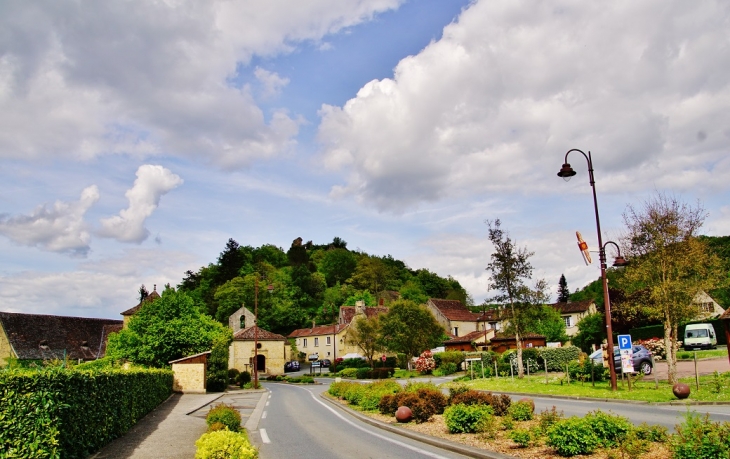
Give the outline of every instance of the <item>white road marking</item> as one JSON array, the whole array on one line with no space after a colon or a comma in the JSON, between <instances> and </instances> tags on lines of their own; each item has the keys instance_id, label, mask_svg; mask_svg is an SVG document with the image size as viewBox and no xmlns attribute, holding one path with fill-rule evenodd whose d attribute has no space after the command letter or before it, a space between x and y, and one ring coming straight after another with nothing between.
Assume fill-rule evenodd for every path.
<instances>
[{"instance_id":1,"label":"white road marking","mask_svg":"<svg viewBox=\"0 0 730 459\"><path fill-rule=\"evenodd\" d=\"M313 400L321 405L343 421L355 428L356 428L375 437L392 443L432 458L437 459L446 459L448 458L408 444L371 431L359 425L347 418L339 412L316 398L313 392L303 388L294 386L295 388L307 391L312 396Z\"/></svg>"},{"instance_id":2,"label":"white road marking","mask_svg":"<svg viewBox=\"0 0 730 459\"><path fill-rule=\"evenodd\" d=\"M259 429L259 432L262 439L262 442L266 444L270 444L271 442L271 441L268 436L265 429Z\"/></svg>"},{"instance_id":3,"label":"white road marking","mask_svg":"<svg viewBox=\"0 0 730 459\"><path fill-rule=\"evenodd\" d=\"M264 411L261 418L264 419L266 419L267 415L267 411Z\"/></svg>"},{"instance_id":4,"label":"white road marking","mask_svg":"<svg viewBox=\"0 0 730 459\"><path fill-rule=\"evenodd\" d=\"M268 407L270 402L268 401L267 401L265 406L267 406Z\"/></svg>"}]
</instances>

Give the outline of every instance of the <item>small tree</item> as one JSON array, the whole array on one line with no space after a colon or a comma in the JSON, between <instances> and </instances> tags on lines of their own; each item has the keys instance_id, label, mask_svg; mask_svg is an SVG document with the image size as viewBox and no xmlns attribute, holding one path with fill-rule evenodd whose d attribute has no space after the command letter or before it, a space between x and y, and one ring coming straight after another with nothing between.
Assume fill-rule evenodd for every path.
<instances>
[{"instance_id":1,"label":"small tree","mask_svg":"<svg viewBox=\"0 0 730 459\"><path fill-rule=\"evenodd\" d=\"M559 312L549 305L539 305L539 304L529 310L529 316L525 326L525 331L535 333L544 336L548 342L557 342L564 343L568 341L568 337L566 333L566 329L565 322Z\"/></svg>"},{"instance_id":2,"label":"small tree","mask_svg":"<svg viewBox=\"0 0 730 459\"><path fill-rule=\"evenodd\" d=\"M534 290L525 285L525 281L531 279L533 268L528 259L535 253L530 252L525 248L518 248L507 233L501 229L501 222L498 220L486 222L489 228L489 238L494 247L494 251L491 255L491 261L486 269L491 272L489 288L500 293L494 296L492 300L507 305L509 313L509 323L507 330L513 333L515 337L517 349L518 378L524 377L524 368L522 362L522 337L531 318L531 312L536 304L544 304L546 283L541 280L537 282Z\"/></svg>"},{"instance_id":3,"label":"small tree","mask_svg":"<svg viewBox=\"0 0 730 459\"><path fill-rule=\"evenodd\" d=\"M364 353L373 368L374 365L373 357L376 353L380 352L384 349L379 339L379 331L380 327L378 317L374 316L372 317L360 317L355 320L353 326L350 328L347 339L349 344L358 346Z\"/></svg>"},{"instance_id":4,"label":"small tree","mask_svg":"<svg viewBox=\"0 0 730 459\"><path fill-rule=\"evenodd\" d=\"M586 316L577 323L578 333L571 338L571 343L587 353L592 352L592 345L600 345L606 334L605 320L603 314L599 313L595 313Z\"/></svg>"},{"instance_id":5,"label":"small tree","mask_svg":"<svg viewBox=\"0 0 730 459\"><path fill-rule=\"evenodd\" d=\"M441 344L444 338L444 331L433 316L425 307L408 300L397 300L392 303L388 312L380 317L380 342L389 351L407 354L409 370L411 367L411 358L418 355L423 351L433 348Z\"/></svg>"},{"instance_id":6,"label":"small tree","mask_svg":"<svg viewBox=\"0 0 730 459\"><path fill-rule=\"evenodd\" d=\"M567 303L569 299L570 293L567 285L567 281L563 273L559 280L558 293L558 297L557 301L560 303Z\"/></svg>"},{"instance_id":7,"label":"small tree","mask_svg":"<svg viewBox=\"0 0 730 459\"><path fill-rule=\"evenodd\" d=\"M710 251L706 243L697 237L707 215L699 203L693 207L665 194L660 193L646 201L639 208L629 205L623 216L628 231L625 237L625 250L632 260L624 275L625 287L629 292L644 291L641 305L650 315L661 319L664 326L664 340L667 353L668 381L672 384L676 383L676 355L679 325L695 318L698 312L694 298L700 290L709 291L722 285L725 280L720 259Z\"/></svg>"}]
</instances>

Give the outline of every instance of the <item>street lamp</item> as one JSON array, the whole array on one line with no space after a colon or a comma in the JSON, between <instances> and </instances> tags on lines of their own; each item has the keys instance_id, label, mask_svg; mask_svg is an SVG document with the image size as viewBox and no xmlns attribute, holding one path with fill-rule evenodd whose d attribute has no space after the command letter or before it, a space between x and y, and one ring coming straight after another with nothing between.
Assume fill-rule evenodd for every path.
<instances>
[{"instance_id":1,"label":"street lamp","mask_svg":"<svg viewBox=\"0 0 730 459\"><path fill-rule=\"evenodd\" d=\"M617 382L616 373L613 362L613 342L610 303L606 270L606 258L605 247L602 240L594 177L594 172L590 150L587 154L578 149L571 149L565 155L564 163L557 175L567 181L571 179L576 173L568 162L568 155L572 152L576 151L583 155L587 161L589 174L589 181L592 188L597 231L599 250L599 256L604 296L604 305L607 336L607 343L609 358L609 364L611 391L617 391ZM616 266L622 266L627 263L620 255L619 249L619 256L622 264L613 264ZM618 263L619 258L615 259ZM611 242L612 243L618 247L615 243Z\"/></svg>"},{"instance_id":2,"label":"street lamp","mask_svg":"<svg viewBox=\"0 0 730 459\"><path fill-rule=\"evenodd\" d=\"M259 388L258 381L258 294L259 280L260 276L257 271L255 278L255 307L254 330L254 359L253 363L254 381L254 388L257 389ZM273 292L273 284L269 284L267 288L269 293Z\"/></svg>"}]
</instances>

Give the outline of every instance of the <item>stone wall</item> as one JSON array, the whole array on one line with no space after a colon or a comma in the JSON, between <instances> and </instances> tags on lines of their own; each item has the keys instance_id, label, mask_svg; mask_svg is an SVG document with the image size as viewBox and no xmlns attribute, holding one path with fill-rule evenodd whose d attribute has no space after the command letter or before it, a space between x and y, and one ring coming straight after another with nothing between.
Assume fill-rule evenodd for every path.
<instances>
[{"instance_id":1,"label":"stone wall","mask_svg":"<svg viewBox=\"0 0 730 459\"><path fill-rule=\"evenodd\" d=\"M206 393L205 383L206 379L205 370L205 364L201 363L189 364L178 364L176 363L171 366L174 373L173 391L185 393Z\"/></svg>"}]
</instances>

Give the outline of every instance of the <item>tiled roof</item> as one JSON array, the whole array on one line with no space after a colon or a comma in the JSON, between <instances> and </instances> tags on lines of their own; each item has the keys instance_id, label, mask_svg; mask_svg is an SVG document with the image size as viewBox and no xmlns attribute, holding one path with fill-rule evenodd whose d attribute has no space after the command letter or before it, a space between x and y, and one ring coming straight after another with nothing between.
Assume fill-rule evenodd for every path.
<instances>
[{"instance_id":1,"label":"tiled roof","mask_svg":"<svg viewBox=\"0 0 730 459\"><path fill-rule=\"evenodd\" d=\"M444 344L450 344L469 343L485 336L485 330L477 330L466 335L458 337L453 338L444 342Z\"/></svg>"},{"instance_id":2,"label":"tiled roof","mask_svg":"<svg viewBox=\"0 0 730 459\"><path fill-rule=\"evenodd\" d=\"M268 331L256 326L253 326L240 330L233 335L233 339L239 341L245 341L257 339L259 341L286 341L286 337Z\"/></svg>"},{"instance_id":3,"label":"tiled roof","mask_svg":"<svg viewBox=\"0 0 730 459\"><path fill-rule=\"evenodd\" d=\"M730 308L728 308L719 318L719 319L726 320L730 320Z\"/></svg>"},{"instance_id":4,"label":"tiled roof","mask_svg":"<svg viewBox=\"0 0 730 459\"><path fill-rule=\"evenodd\" d=\"M353 306L340 306L340 316L345 324L349 324L351 322L355 315L356 308ZM383 314L388 312L388 307L365 307L364 309L366 317L370 318L377 315Z\"/></svg>"},{"instance_id":5,"label":"tiled roof","mask_svg":"<svg viewBox=\"0 0 730 459\"><path fill-rule=\"evenodd\" d=\"M326 325L316 326L312 328L307 328L299 329L295 330L288 335L288 338L293 338L314 336L331 335L338 333L346 328L350 324L337 324L335 325Z\"/></svg>"},{"instance_id":6,"label":"tiled roof","mask_svg":"<svg viewBox=\"0 0 730 459\"><path fill-rule=\"evenodd\" d=\"M497 333L490 341L501 341L514 340L516 335L506 335L502 333ZM542 335L536 334L537 333L527 332L522 335L520 339L533 338L546 338Z\"/></svg>"},{"instance_id":7,"label":"tiled roof","mask_svg":"<svg viewBox=\"0 0 730 459\"><path fill-rule=\"evenodd\" d=\"M477 321L480 315L470 312L459 300L431 299L428 300L449 320L466 321Z\"/></svg>"},{"instance_id":8,"label":"tiled roof","mask_svg":"<svg viewBox=\"0 0 730 459\"><path fill-rule=\"evenodd\" d=\"M160 296L157 292L155 286L155 290L151 293L142 301L137 305L121 313L121 315L125 316L129 316L133 315L139 311L144 304L148 303L160 298Z\"/></svg>"},{"instance_id":9,"label":"tiled roof","mask_svg":"<svg viewBox=\"0 0 730 459\"><path fill-rule=\"evenodd\" d=\"M67 358L91 360L104 356L106 340L111 329L106 327L115 326L122 327L122 320L71 317L61 316L0 312L0 321L12 348L19 359L48 359L63 358L65 350Z\"/></svg>"},{"instance_id":10,"label":"tiled roof","mask_svg":"<svg viewBox=\"0 0 730 459\"><path fill-rule=\"evenodd\" d=\"M562 314L581 313L588 311L591 305L595 303L593 300L585 300L581 301L562 303L556 303L550 305Z\"/></svg>"},{"instance_id":11,"label":"tiled roof","mask_svg":"<svg viewBox=\"0 0 730 459\"><path fill-rule=\"evenodd\" d=\"M109 335L113 333L117 333L123 329L123 323L119 323L121 324L105 325L104 324L102 332L103 333L101 347L99 351L99 358L104 357L106 353L106 349Z\"/></svg>"},{"instance_id":12,"label":"tiled roof","mask_svg":"<svg viewBox=\"0 0 730 459\"><path fill-rule=\"evenodd\" d=\"M493 322L502 320L504 314L504 310L494 309L489 309L481 313L477 313L477 321L482 322Z\"/></svg>"}]
</instances>

